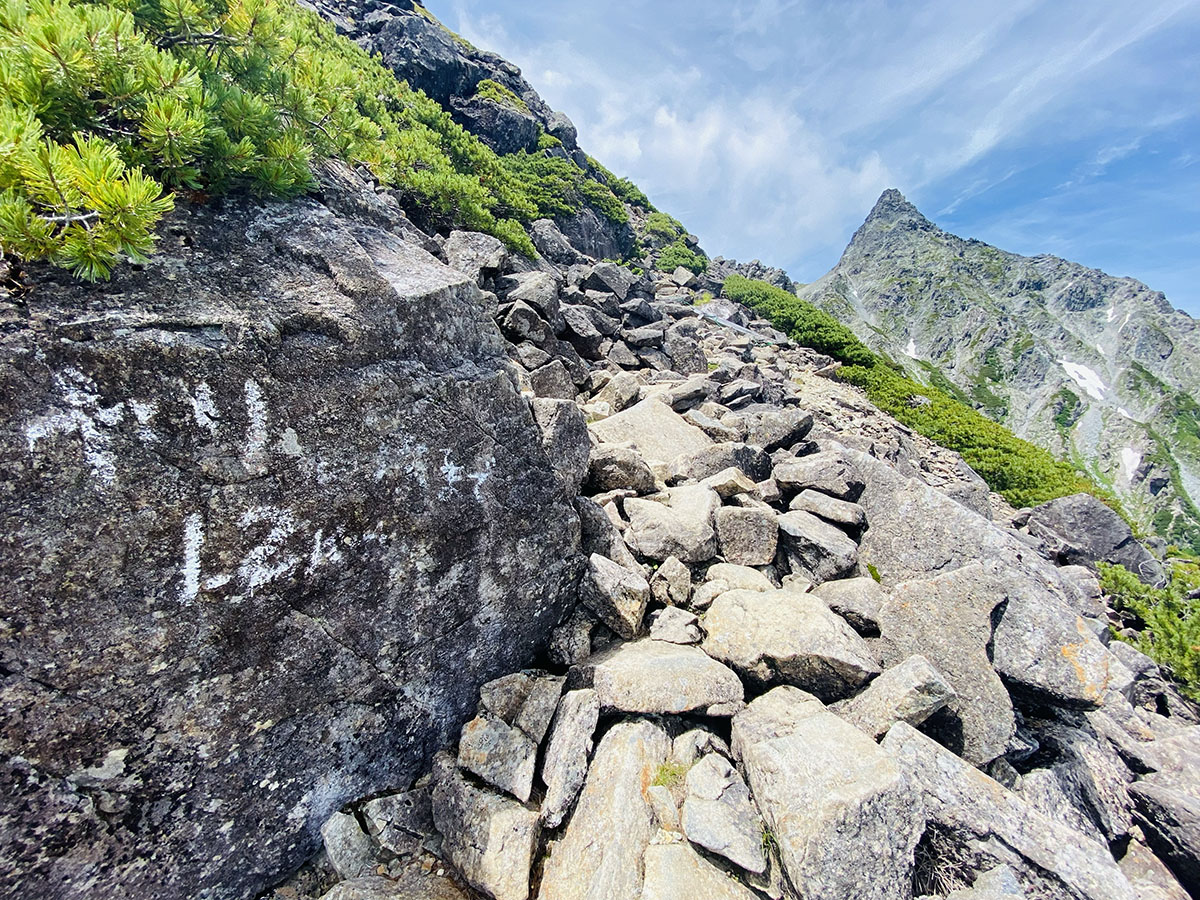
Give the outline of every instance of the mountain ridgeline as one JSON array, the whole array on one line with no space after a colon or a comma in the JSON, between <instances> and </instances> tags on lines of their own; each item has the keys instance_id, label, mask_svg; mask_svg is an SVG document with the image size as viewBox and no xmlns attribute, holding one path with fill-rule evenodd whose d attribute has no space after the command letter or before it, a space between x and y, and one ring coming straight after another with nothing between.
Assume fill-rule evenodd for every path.
<instances>
[{"instance_id":1,"label":"mountain ridgeline","mask_svg":"<svg viewBox=\"0 0 1200 900\"><path fill-rule=\"evenodd\" d=\"M836 316L874 350L897 362L910 376L944 390L1020 435L1068 460L1115 494L1137 525L1179 545L1200 549L1200 405L1200 333L1193 319L1172 307L1163 295L1130 278L1118 278L1048 255L1024 257L947 233L928 220L896 190L883 194L833 269L817 282L796 288L797 295Z\"/></svg>"}]
</instances>

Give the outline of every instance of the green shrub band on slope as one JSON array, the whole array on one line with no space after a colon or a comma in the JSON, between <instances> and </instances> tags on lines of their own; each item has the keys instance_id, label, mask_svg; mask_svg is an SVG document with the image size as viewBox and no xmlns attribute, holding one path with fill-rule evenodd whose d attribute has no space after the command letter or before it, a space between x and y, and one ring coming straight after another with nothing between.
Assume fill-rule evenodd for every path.
<instances>
[{"instance_id":1,"label":"green shrub band on slope","mask_svg":"<svg viewBox=\"0 0 1200 900\"><path fill-rule=\"evenodd\" d=\"M1136 647L1170 671L1183 687L1183 693L1200 702L1200 601L1188 600L1186 595L1200 587L1200 557L1174 559L1171 564L1171 580L1165 588L1158 589L1146 585L1122 566L1100 563L1101 586L1115 609L1135 616L1144 627L1139 640L1132 642Z\"/></svg>"},{"instance_id":2,"label":"green shrub band on slope","mask_svg":"<svg viewBox=\"0 0 1200 900\"><path fill-rule=\"evenodd\" d=\"M21 260L47 259L88 279L105 278L121 256L141 258L153 248L152 227L173 204L169 191L183 189L212 193L244 189L271 196L293 196L313 187L312 161L330 156L365 166L434 227L455 226L491 233L530 257L536 252L523 226L554 206L539 183L541 164L498 156L421 92L414 91L315 14L285 0L0 0L0 250ZM616 222L628 217L613 189L634 195L619 178L611 189L567 162L568 172L558 174L573 187L562 204L569 209L587 200Z\"/></svg>"},{"instance_id":3,"label":"green shrub band on slope","mask_svg":"<svg viewBox=\"0 0 1200 900\"><path fill-rule=\"evenodd\" d=\"M988 485L1016 507L1032 506L1054 498L1080 492L1095 493L1107 502L1112 500L1072 468L1044 450L1016 437L1002 426L936 388L913 381L864 345L849 329L826 312L775 286L734 275L726 279L723 294L756 310L796 342L831 356L844 364L838 376L864 389L871 401L893 417L942 446L957 451Z\"/></svg>"},{"instance_id":4,"label":"green shrub band on slope","mask_svg":"<svg viewBox=\"0 0 1200 900\"><path fill-rule=\"evenodd\" d=\"M532 115L528 105L520 97L507 87L491 79L482 79L477 86L475 97L482 100L486 100L527 115Z\"/></svg>"}]
</instances>

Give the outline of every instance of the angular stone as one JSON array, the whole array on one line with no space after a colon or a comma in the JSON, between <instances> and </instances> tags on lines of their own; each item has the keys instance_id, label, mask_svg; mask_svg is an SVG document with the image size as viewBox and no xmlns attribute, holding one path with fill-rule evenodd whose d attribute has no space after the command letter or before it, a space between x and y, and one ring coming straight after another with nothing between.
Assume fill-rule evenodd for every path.
<instances>
[{"instance_id":1,"label":"angular stone","mask_svg":"<svg viewBox=\"0 0 1200 900\"><path fill-rule=\"evenodd\" d=\"M458 765L487 783L514 796L523 803L529 800L535 771L538 745L520 730L500 720L489 717L477 717L463 727L458 754Z\"/></svg>"},{"instance_id":2,"label":"angular stone","mask_svg":"<svg viewBox=\"0 0 1200 900\"><path fill-rule=\"evenodd\" d=\"M399 880L378 876L366 876L341 882L322 895L320 900L469 900L448 877L410 871L403 874ZM276 892L281 897L283 892Z\"/></svg>"},{"instance_id":3,"label":"angular stone","mask_svg":"<svg viewBox=\"0 0 1200 900\"><path fill-rule=\"evenodd\" d=\"M654 398L650 398L590 426L592 431L602 442L632 446L648 461L668 464L681 454L695 452L711 445L713 441L704 432L687 422L667 405Z\"/></svg>"},{"instance_id":4,"label":"angular stone","mask_svg":"<svg viewBox=\"0 0 1200 900\"><path fill-rule=\"evenodd\" d=\"M1177 772L1168 771L1149 774L1130 786L1129 792L1134 801L1137 820L1153 850L1170 868L1185 889L1194 896L1200 891L1200 795L1196 790L1196 777L1194 773L1184 776Z\"/></svg>"},{"instance_id":5,"label":"angular stone","mask_svg":"<svg viewBox=\"0 0 1200 900\"><path fill-rule=\"evenodd\" d=\"M1134 900L1134 892L1105 847L1042 815L1007 789L906 723L898 723L886 735L881 746L891 753L922 797L929 823L938 826L963 852L963 856L981 869L999 864L1011 865L1034 896L1086 898L1090 900Z\"/></svg>"},{"instance_id":6,"label":"angular stone","mask_svg":"<svg viewBox=\"0 0 1200 900\"><path fill-rule=\"evenodd\" d=\"M620 636L631 639L638 634L650 595L650 588L641 572L628 569L599 554L591 554L588 566L588 580L581 594L584 603L610 628Z\"/></svg>"},{"instance_id":7,"label":"angular stone","mask_svg":"<svg viewBox=\"0 0 1200 900\"><path fill-rule=\"evenodd\" d=\"M718 385L705 374L695 374L681 382L672 386L661 394L660 399L674 410L681 413L687 419L686 411L704 401L716 391Z\"/></svg>"},{"instance_id":8,"label":"angular stone","mask_svg":"<svg viewBox=\"0 0 1200 900\"><path fill-rule=\"evenodd\" d=\"M1003 584L1007 601L993 635L993 666L1011 687L1055 704L1080 708L1095 708L1101 705L1115 674L1116 662L1084 620L1076 614L1060 593L1054 591L1032 571L1003 566L996 575Z\"/></svg>"},{"instance_id":9,"label":"angular stone","mask_svg":"<svg viewBox=\"0 0 1200 900\"><path fill-rule=\"evenodd\" d=\"M804 489L789 502L789 510L800 510L817 516L831 523L849 529L860 530L867 525L865 510L857 504L842 500L812 489Z\"/></svg>"},{"instance_id":10,"label":"angular stone","mask_svg":"<svg viewBox=\"0 0 1200 900\"><path fill-rule=\"evenodd\" d=\"M771 510L744 509L724 507L717 512L717 529L721 553L728 563L745 566L767 565L774 561L779 537L779 528L776 515Z\"/></svg>"},{"instance_id":11,"label":"angular stone","mask_svg":"<svg viewBox=\"0 0 1200 900\"><path fill-rule=\"evenodd\" d=\"M539 671L513 673L485 684L480 690L480 709L521 730L536 744L540 744L550 724L566 678Z\"/></svg>"},{"instance_id":12,"label":"angular stone","mask_svg":"<svg viewBox=\"0 0 1200 900\"><path fill-rule=\"evenodd\" d=\"M535 399L530 402L534 416L542 435L542 445L564 487L567 496L573 498L578 494L587 472L591 448L591 444L585 419L573 400Z\"/></svg>"},{"instance_id":13,"label":"angular stone","mask_svg":"<svg viewBox=\"0 0 1200 900\"><path fill-rule=\"evenodd\" d=\"M515 341L524 341L542 349L554 344L554 334L550 326L534 308L522 302L515 302L501 320L501 326L506 335Z\"/></svg>"},{"instance_id":14,"label":"angular stone","mask_svg":"<svg viewBox=\"0 0 1200 900\"><path fill-rule=\"evenodd\" d=\"M1148 584L1159 584L1165 581L1165 573L1161 563L1135 539L1129 526L1117 513L1093 496L1081 493L1052 500L1032 509L1027 526L1030 534L1047 542L1051 554L1060 564L1093 566L1100 561L1123 565Z\"/></svg>"},{"instance_id":15,"label":"angular stone","mask_svg":"<svg viewBox=\"0 0 1200 900\"><path fill-rule=\"evenodd\" d=\"M715 441L722 442L742 442L746 436L744 432L731 428L715 418L697 409L689 409L683 416L686 421L702 430Z\"/></svg>"},{"instance_id":16,"label":"angular stone","mask_svg":"<svg viewBox=\"0 0 1200 900\"><path fill-rule=\"evenodd\" d=\"M1003 753L1016 728L1011 699L988 657L987 648L992 638L992 612L1006 597L1006 585L999 575L999 567L976 563L933 578L908 582L897 586L885 602L880 617L885 665L894 665L915 654L926 657L958 695L938 715L934 732L937 738L974 765L983 765Z\"/></svg>"},{"instance_id":17,"label":"angular stone","mask_svg":"<svg viewBox=\"0 0 1200 900\"><path fill-rule=\"evenodd\" d=\"M398 856L414 856L420 851L423 839L435 832L431 806L431 788L423 785L404 792L377 797L363 804L361 811L369 833L382 848Z\"/></svg>"},{"instance_id":18,"label":"angular stone","mask_svg":"<svg viewBox=\"0 0 1200 900\"><path fill-rule=\"evenodd\" d=\"M675 738L672 744L671 760L686 770L691 768L700 758L711 753L718 754L730 760L732 755L727 743L707 728L691 728Z\"/></svg>"},{"instance_id":19,"label":"angular stone","mask_svg":"<svg viewBox=\"0 0 1200 900\"><path fill-rule=\"evenodd\" d=\"M694 335L694 324L688 321L684 321L671 326L666 332L663 343L663 349L671 361L671 366L673 370L685 375L707 372L708 364L706 356Z\"/></svg>"},{"instance_id":20,"label":"angular stone","mask_svg":"<svg viewBox=\"0 0 1200 900\"><path fill-rule=\"evenodd\" d=\"M602 444L592 448L588 469L587 490L594 494L615 490L628 489L641 494L653 493L656 485L654 475L637 451L615 446Z\"/></svg>"},{"instance_id":21,"label":"angular stone","mask_svg":"<svg viewBox=\"0 0 1200 900\"><path fill-rule=\"evenodd\" d=\"M618 722L600 740L582 793L562 839L553 845L546 863L538 900L640 900L643 883L643 856L656 827L645 793L665 761L671 742L661 727L645 720Z\"/></svg>"},{"instance_id":22,"label":"angular stone","mask_svg":"<svg viewBox=\"0 0 1200 900\"><path fill-rule=\"evenodd\" d=\"M714 490L724 501L736 496L754 492L757 486L748 476L736 467L730 467L701 480L702 484Z\"/></svg>"},{"instance_id":23,"label":"angular stone","mask_svg":"<svg viewBox=\"0 0 1200 900\"><path fill-rule=\"evenodd\" d=\"M587 660L573 672L572 680L591 687L597 692L602 708L634 713L679 714L693 711L713 715L728 715L743 699L743 686L734 672L696 647L645 639L636 642L619 644Z\"/></svg>"},{"instance_id":24,"label":"angular stone","mask_svg":"<svg viewBox=\"0 0 1200 900\"><path fill-rule=\"evenodd\" d=\"M720 500L716 493L699 484L671 488L666 504L650 500L630 499L625 501L624 507L630 521L625 540L631 549L645 558L661 560L673 556L685 563L704 562L716 555L718 545L715 527L716 512L720 507Z\"/></svg>"},{"instance_id":25,"label":"angular stone","mask_svg":"<svg viewBox=\"0 0 1200 900\"><path fill-rule=\"evenodd\" d=\"M768 865L763 850L763 825L745 782L728 760L717 754L708 754L691 767L686 776L687 794L682 807L682 825L684 833L690 841L711 852L722 856L749 872L760 875Z\"/></svg>"},{"instance_id":26,"label":"angular stone","mask_svg":"<svg viewBox=\"0 0 1200 900\"><path fill-rule=\"evenodd\" d=\"M858 545L840 529L806 512L792 511L778 517L781 545L793 573L802 574L817 584L841 577L855 570L858 563Z\"/></svg>"},{"instance_id":27,"label":"angular stone","mask_svg":"<svg viewBox=\"0 0 1200 900\"><path fill-rule=\"evenodd\" d=\"M542 317L556 332L561 331L563 326L559 304L560 282L553 276L543 270L506 276L503 280L503 296L506 301L523 301L538 311Z\"/></svg>"},{"instance_id":28,"label":"angular stone","mask_svg":"<svg viewBox=\"0 0 1200 900\"><path fill-rule=\"evenodd\" d=\"M467 275L480 284L490 275L497 273L507 259L508 253L503 243L494 237L476 232L452 231L443 247L443 253L450 267Z\"/></svg>"},{"instance_id":29,"label":"angular stone","mask_svg":"<svg viewBox=\"0 0 1200 900\"><path fill-rule=\"evenodd\" d=\"M922 656L912 656L901 663L886 670L859 695L830 707L833 712L877 741L896 722L902 721L916 727L955 697L954 691L935 668Z\"/></svg>"},{"instance_id":30,"label":"angular stone","mask_svg":"<svg viewBox=\"0 0 1200 900\"><path fill-rule=\"evenodd\" d=\"M638 281L638 277L628 269L613 263L603 261L595 264L591 272L583 281L580 286L584 290L593 290L615 294L622 301L626 299L630 290Z\"/></svg>"},{"instance_id":31,"label":"angular stone","mask_svg":"<svg viewBox=\"0 0 1200 900\"><path fill-rule=\"evenodd\" d=\"M591 310L584 306L561 304L560 309L565 328L564 335L572 347L585 359L600 359L604 336L597 327ZM518 303L518 307L526 304Z\"/></svg>"},{"instance_id":32,"label":"angular stone","mask_svg":"<svg viewBox=\"0 0 1200 900\"><path fill-rule=\"evenodd\" d=\"M742 765L759 808L776 843L789 879L802 897L855 898L859 900L910 900L914 850L925 826L921 806L897 762L865 735L826 710L816 699L793 687L779 687L756 699L732 721L732 748Z\"/></svg>"},{"instance_id":33,"label":"angular stone","mask_svg":"<svg viewBox=\"0 0 1200 900\"><path fill-rule=\"evenodd\" d=\"M1074 609L1080 616L1104 619L1107 612L1098 578L1093 571L1084 566L1069 565L1059 567L1058 572L1064 586L1068 588L1067 595Z\"/></svg>"},{"instance_id":34,"label":"angular stone","mask_svg":"<svg viewBox=\"0 0 1200 900\"><path fill-rule=\"evenodd\" d=\"M584 783L588 768L588 755L592 747L592 740L598 720L600 706L597 693L589 688L567 692L559 702L542 768L542 779L547 789L540 809L546 828L555 829L563 822Z\"/></svg>"},{"instance_id":35,"label":"angular stone","mask_svg":"<svg viewBox=\"0 0 1200 900\"><path fill-rule=\"evenodd\" d=\"M530 380L535 396L539 398L556 399L574 401L577 392L573 381L565 366L561 360L554 359L550 362L530 373Z\"/></svg>"},{"instance_id":36,"label":"angular stone","mask_svg":"<svg viewBox=\"0 0 1200 900\"><path fill-rule=\"evenodd\" d=\"M583 661L592 653L591 636L597 624L593 614L581 603L572 613L568 620L552 630L547 651L551 661L558 666L569 667Z\"/></svg>"},{"instance_id":37,"label":"angular stone","mask_svg":"<svg viewBox=\"0 0 1200 900\"><path fill-rule=\"evenodd\" d=\"M799 686L825 699L836 699L845 696L881 671L870 648L845 621L836 616L816 597L784 590L765 592L735 590L723 593L714 600L703 621L707 636L703 644L703 651L761 685L788 684Z\"/></svg>"},{"instance_id":38,"label":"angular stone","mask_svg":"<svg viewBox=\"0 0 1200 900\"><path fill-rule=\"evenodd\" d=\"M786 493L812 489L842 500L853 502L858 500L864 489L864 482L851 458L843 451L825 451L777 466L772 475Z\"/></svg>"},{"instance_id":39,"label":"angular stone","mask_svg":"<svg viewBox=\"0 0 1200 900\"><path fill-rule=\"evenodd\" d=\"M696 615L678 607L669 606L652 614L649 637L654 640L684 645L698 644L703 638Z\"/></svg>"},{"instance_id":40,"label":"angular stone","mask_svg":"<svg viewBox=\"0 0 1200 900\"><path fill-rule=\"evenodd\" d=\"M847 620L861 635L879 636L880 631L880 617L887 593L870 575L827 582L814 588L813 593L824 601L833 611Z\"/></svg>"},{"instance_id":41,"label":"angular stone","mask_svg":"<svg viewBox=\"0 0 1200 900\"><path fill-rule=\"evenodd\" d=\"M640 900L758 900L759 895L711 864L685 843L655 843L647 847L644 860L645 880Z\"/></svg>"},{"instance_id":42,"label":"angular stone","mask_svg":"<svg viewBox=\"0 0 1200 900\"><path fill-rule=\"evenodd\" d=\"M575 507L580 517L582 537L582 546L585 553L602 555L632 571L639 569L638 563L626 545L619 531L605 511L589 498L579 497L575 501Z\"/></svg>"},{"instance_id":43,"label":"angular stone","mask_svg":"<svg viewBox=\"0 0 1200 900\"><path fill-rule=\"evenodd\" d=\"M443 837L443 850L455 868L471 886L498 900L527 900L529 893L529 876L539 832L538 814L512 799L474 786L461 773L448 753L439 753L434 762L433 815L436 826Z\"/></svg>"},{"instance_id":44,"label":"angular stone","mask_svg":"<svg viewBox=\"0 0 1200 900\"><path fill-rule=\"evenodd\" d=\"M760 447L769 452L779 449L792 447L804 439L812 429L813 417L810 413L791 407L767 407L759 409L745 409L740 412L747 427L746 442Z\"/></svg>"},{"instance_id":45,"label":"angular stone","mask_svg":"<svg viewBox=\"0 0 1200 900\"><path fill-rule=\"evenodd\" d=\"M340 879L352 879L372 872L378 862L369 836L364 832L355 816L340 811L332 815L322 827L321 834L326 856Z\"/></svg>"},{"instance_id":46,"label":"angular stone","mask_svg":"<svg viewBox=\"0 0 1200 900\"><path fill-rule=\"evenodd\" d=\"M771 458L759 448L740 443L720 443L694 451L682 454L675 458L671 465L671 483L702 481L729 468L738 469L755 483L771 476Z\"/></svg>"},{"instance_id":47,"label":"angular stone","mask_svg":"<svg viewBox=\"0 0 1200 900\"><path fill-rule=\"evenodd\" d=\"M691 570L674 556L666 558L650 578L650 586L653 598L656 602L666 606L688 606L692 593Z\"/></svg>"},{"instance_id":48,"label":"angular stone","mask_svg":"<svg viewBox=\"0 0 1200 900\"><path fill-rule=\"evenodd\" d=\"M614 375L605 386L596 394L595 399L609 404L613 413L618 413L636 403L638 399L641 385L637 377L629 373L622 372Z\"/></svg>"},{"instance_id":49,"label":"angular stone","mask_svg":"<svg viewBox=\"0 0 1200 900\"><path fill-rule=\"evenodd\" d=\"M1136 839L1129 843L1124 856L1118 861L1121 871L1129 881L1135 892L1138 900L1189 900L1190 896L1171 872L1147 846Z\"/></svg>"}]
</instances>

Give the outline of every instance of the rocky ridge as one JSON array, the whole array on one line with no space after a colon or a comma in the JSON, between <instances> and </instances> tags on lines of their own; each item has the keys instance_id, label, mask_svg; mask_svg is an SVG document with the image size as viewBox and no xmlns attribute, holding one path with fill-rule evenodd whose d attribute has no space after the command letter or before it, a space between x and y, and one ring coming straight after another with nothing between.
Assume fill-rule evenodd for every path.
<instances>
[{"instance_id":1,"label":"rocky ridge","mask_svg":"<svg viewBox=\"0 0 1200 900\"><path fill-rule=\"evenodd\" d=\"M857 390L816 374L830 363L727 299L705 303L686 272L642 277L605 261L520 272L485 235L452 235L445 246L480 248L459 266L497 297L496 320L508 343L511 371L544 430L543 441L568 483L578 486L583 551L590 559L575 611L556 628L538 665L484 686L475 717L422 780L383 801L426 813L394 822L357 803L315 869L341 877L326 897L656 898L661 897L1182 897L1192 889L1190 811L1200 790L1185 762L1200 748L1200 718L1147 658L1109 638L1109 617L1093 569L1095 560L1135 551L1131 536L1095 529L1095 541L1078 548L1091 520L1050 505L1017 514L960 460L876 410ZM337 859L353 844L357 878ZM381 838L399 828L406 836L400 849Z\"/></svg>"},{"instance_id":2,"label":"rocky ridge","mask_svg":"<svg viewBox=\"0 0 1200 900\"><path fill-rule=\"evenodd\" d=\"M1200 392L1200 333L1193 318L1171 307L1163 295L1130 278L1118 278L1048 255L1024 257L946 233L925 217L896 191L885 191L832 270L813 284L796 288L798 295L834 314L872 348L887 354L923 381L949 385L967 401L1020 435L1085 468L1097 482L1109 486L1144 528L1187 547L1200 541L1200 414L1194 399Z\"/></svg>"}]
</instances>

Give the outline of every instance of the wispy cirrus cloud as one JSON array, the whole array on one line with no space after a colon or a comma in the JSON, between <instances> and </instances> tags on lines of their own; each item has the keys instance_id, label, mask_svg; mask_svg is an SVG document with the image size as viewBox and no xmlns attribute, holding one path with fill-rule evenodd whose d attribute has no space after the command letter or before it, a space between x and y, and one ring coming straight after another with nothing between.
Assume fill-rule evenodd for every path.
<instances>
[{"instance_id":1,"label":"wispy cirrus cloud","mask_svg":"<svg viewBox=\"0 0 1200 900\"><path fill-rule=\"evenodd\" d=\"M969 4L940 0L917 5L874 0L830 4L819 0L634 0L618 5L549 0L535 6L515 0L429 0L430 9L477 44L515 61L550 104L573 117L585 147L610 167L629 176L701 237L708 251L784 265L801 281L827 270L882 188L894 186L962 232L985 239L1009 239L1008 249L1031 253L1069 244L1085 263L1137 275L1139 259L1175 300L1200 312L1200 294L1164 254L1179 248L1162 236L1200 229L1186 193L1200 184L1200 168L1186 165L1200 136L1200 64L1193 50L1200 36L1200 0L1146 0L1138 4L1095 3L1091 0L992 0ZM1123 251L1108 237L1086 238L1099 217L1136 223ZM1165 208L1145 206L1147 181L1167 188Z\"/></svg>"}]
</instances>

